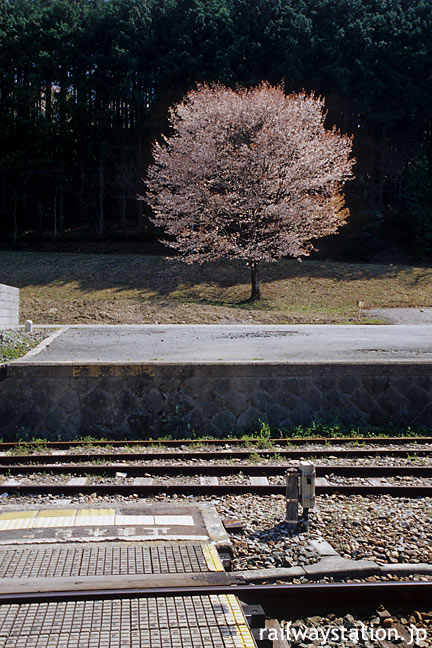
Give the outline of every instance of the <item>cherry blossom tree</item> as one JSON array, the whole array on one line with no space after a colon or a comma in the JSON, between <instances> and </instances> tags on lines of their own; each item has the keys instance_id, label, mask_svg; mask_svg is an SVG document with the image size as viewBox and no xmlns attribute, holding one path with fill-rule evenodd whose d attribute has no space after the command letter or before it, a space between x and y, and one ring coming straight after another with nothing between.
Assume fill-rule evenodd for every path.
<instances>
[{"instance_id":1,"label":"cherry blossom tree","mask_svg":"<svg viewBox=\"0 0 432 648\"><path fill-rule=\"evenodd\" d=\"M233 90L218 84L212 85L203 84L187 94L181 102L170 109L169 118L172 134L153 145L154 162L149 168L146 180L148 201L153 211L153 223L164 228L169 237L165 243L178 251L179 258L188 263L214 260L221 257L243 259L251 270L251 301L260 297L258 264L287 256L298 257L309 254L313 248L312 240L335 233L349 215L342 192L344 182L351 178L354 159L350 158L352 139L335 128L327 129L323 125L326 116L323 98L303 93L286 95L283 87L263 83L255 88Z\"/></svg>"}]
</instances>

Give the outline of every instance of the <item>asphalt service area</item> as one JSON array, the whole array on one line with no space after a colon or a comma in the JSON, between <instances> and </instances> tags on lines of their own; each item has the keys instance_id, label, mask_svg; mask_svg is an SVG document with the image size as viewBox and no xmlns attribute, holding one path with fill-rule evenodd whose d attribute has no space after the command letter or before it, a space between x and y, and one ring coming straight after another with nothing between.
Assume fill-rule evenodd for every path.
<instances>
[{"instance_id":1,"label":"asphalt service area","mask_svg":"<svg viewBox=\"0 0 432 648\"><path fill-rule=\"evenodd\" d=\"M216 363L220 362L253 363L265 362L276 363L309 363L342 362L353 363L376 362L414 362L432 359L432 324L403 324L398 326L390 325L296 325L103 325L82 325L66 326L54 331L50 337L28 354L15 362L58 363L112 362L124 363Z\"/></svg>"}]
</instances>

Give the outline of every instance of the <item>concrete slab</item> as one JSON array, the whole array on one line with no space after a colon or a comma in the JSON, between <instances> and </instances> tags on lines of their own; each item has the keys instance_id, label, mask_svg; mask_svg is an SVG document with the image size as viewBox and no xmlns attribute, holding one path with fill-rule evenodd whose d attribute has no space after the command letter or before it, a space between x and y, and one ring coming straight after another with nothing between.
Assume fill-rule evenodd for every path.
<instances>
[{"instance_id":1,"label":"concrete slab","mask_svg":"<svg viewBox=\"0 0 432 648\"><path fill-rule=\"evenodd\" d=\"M317 487L326 487L330 486L330 482L325 478L319 477L317 477L315 481L316 488Z\"/></svg>"},{"instance_id":2,"label":"concrete slab","mask_svg":"<svg viewBox=\"0 0 432 648\"><path fill-rule=\"evenodd\" d=\"M100 506L86 507L71 507L67 509L56 507L40 508L4 506L0 513L0 545L60 542L86 542L106 540L185 540L205 542L210 541L223 546L230 546L230 541L213 505L187 504L139 504L116 504L109 508Z\"/></svg>"},{"instance_id":3,"label":"concrete slab","mask_svg":"<svg viewBox=\"0 0 432 648\"><path fill-rule=\"evenodd\" d=\"M377 564L371 561L363 560L358 561L345 559L338 556L328 556L322 558L320 562L310 565L305 565L304 568L307 578L312 580L322 578L323 576L341 578L347 577L358 578L365 578L369 576L376 575L379 570Z\"/></svg>"},{"instance_id":4,"label":"concrete slab","mask_svg":"<svg viewBox=\"0 0 432 648\"><path fill-rule=\"evenodd\" d=\"M269 484L268 478L264 476L249 476L249 480L251 485L254 486L268 486Z\"/></svg>"},{"instance_id":5,"label":"concrete slab","mask_svg":"<svg viewBox=\"0 0 432 648\"><path fill-rule=\"evenodd\" d=\"M345 363L368 362L411 362L432 360L432 324L394 326L388 325L340 325L192 325L71 326L61 329L49 345L14 362L70 363L81 364L92 362L181 363L261 363L310 363L341 362Z\"/></svg>"},{"instance_id":6,"label":"concrete slab","mask_svg":"<svg viewBox=\"0 0 432 648\"><path fill-rule=\"evenodd\" d=\"M141 486L152 485L154 480L150 477L138 477L133 479L133 484L136 486Z\"/></svg>"},{"instance_id":7,"label":"concrete slab","mask_svg":"<svg viewBox=\"0 0 432 648\"><path fill-rule=\"evenodd\" d=\"M363 314L369 317L386 320L390 323L399 325L404 324L432 324L432 308L380 308L378 309L371 309L363 310Z\"/></svg>"},{"instance_id":8,"label":"concrete slab","mask_svg":"<svg viewBox=\"0 0 432 648\"><path fill-rule=\"evenodd\" d=\"M309 540L308 543L311 549L315 551L319 556L323 557L336 556L340 556L336 550L326 541L322 539L318 539L314 540Z\"/></svg>"},{"instance_id":9,"label":"concrete slab","mask_svg":"<svg viewBox=\"0 0 432 648\"><path fill-rule=\"evenodd\" d=\"M82 486L86 484L88 480L88 478L86 477L75 477L68 480L67 485L74 486Z\"/></svg>"},{"instance_id":10,"label":"concrete slab","mask_svg":"<svg viewBox=\"0 0 432 648\"><path fill-rule=\"evenodd\" d=\"M200 484L202 485L217 486L219 483L219 478L215 476L211 476L201 475L200 478Z\"/></svg>"}]
</instances>

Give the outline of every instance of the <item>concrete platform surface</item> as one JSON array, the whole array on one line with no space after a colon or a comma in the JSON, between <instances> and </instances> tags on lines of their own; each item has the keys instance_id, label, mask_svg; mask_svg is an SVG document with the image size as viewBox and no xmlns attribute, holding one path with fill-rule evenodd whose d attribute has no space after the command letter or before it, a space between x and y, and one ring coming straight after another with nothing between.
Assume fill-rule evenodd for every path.
<instances>
[{"instance_id":1,"label":"concrete platform surface","mask_svg":"<svg viewBox=\"0 0 432 648\"><path fill-rule=\"evenodd\" d=\"M201 544L179 543L104 542L96 544L81 544L23 545L0 547L0 587L6 579L53 579L74 577L117 576L176 574L184 574L224 571L216 548L210 543Z\"/></svg>"},{"instance_id":2,"label":"concrete platform surface","mask_svg":"<svg viewBox=\"0 0 432 648\"><path fill-rule=\"evenodd\" d=\"M252 648L256 646L237 598L233 595L197 596L182 597L122 598L111 600L67 601L13 605L0 605L0 648L75 648L79 647L106 648Z\"/></svg>"},{"instance_id":3,"label":"concrete platform surface","mask_svg":"<svg viewBox=\"0 0 432 648\"><path fill-rule=\"evenodd\" d=\"M432 360L432 324L394 326L390 325L297 325L185 325L71 326L55 332L51 341L14 362L59 363L112 362L157 363L216 363L220 362L257 363L314 363L337 362L355 363L366 362L411 362Z\"/></svg>"},{"instance_id":4,"label":"concrete platform surface","mask_svg":"<svg viewBox=\"0 0 432 648\"><path fill-rule=\"evenodd\" d=\"M228 537L212 505L200 504L181 505L163 504L143 504L115 504L111 507L82 507L70 506L42 508L4 507L0 508L0 545L37 543L80 542L115 540L188 540L196 542L212 541L223 545L229 543Z\"/></svg>"},{"instance_id":5,"label":"concrete platform surface","mask_svg":"<svg viewBox=\"0 0 432 648\"><path fill-rule=\"evenodd\" d=\"M199 544L188 542L123 542L80 543L31 545L10 545L0 548L0 591L4 599L5 595L39 592L78 592L86 590L153 588L159 591L164 588L221 585L230 585L230 577L224 569L216 547L210 542Z\"/></svg>"}]
</instances>

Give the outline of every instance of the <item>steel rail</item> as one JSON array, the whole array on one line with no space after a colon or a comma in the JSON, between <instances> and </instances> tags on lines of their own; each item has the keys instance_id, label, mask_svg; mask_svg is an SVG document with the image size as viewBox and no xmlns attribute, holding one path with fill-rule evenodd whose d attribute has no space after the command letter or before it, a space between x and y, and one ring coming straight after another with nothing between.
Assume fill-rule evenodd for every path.
<instances>
[{"instance_id":1,"label":"steel rail","mask_svg":"<svg viewBox=\"0 0 432 648\"><path fill-rule=\"evenodd\" d=\"M165 465L120 463L107 465L90 463L78 464L22 464L2 466L0 460L0 471L2 467L8 475L27 474L45 472L54 474L99 475L114 475L118 472L124 472L129 477L141 477L145 475L165 475L169 476L190 475L223 476L241 473L253 476L282 476L286 468L291 467L292 463L274 465L262 464L172 464ZM338 476L354 478L373 478L397 476L406 476L422 478L432 478L432 466L407 465L403 466L355 465L340 465L325 464L315 465L316 477L325 477L331 474Z\"/></svg>"},{"instance_id":2,"label":"steel rail","mask_svg":"<svg viewBox=\"0 0 432 648\"><path fill-rule=\"evenodd\" d=\"M430 448L392 449L379 448L357 449L307 449L301 450L265 449L206 451L163 452L159 451L119 453L106 453L64 454L58 455L52 454L0 455L0 468L5 466L19 463L24 464L30 464L36 460L41 463L48 463L57 459L64 463L92 461L96 458L108 461L117 461L126 462L132 459L139 461L177 459L185 460L196 459L248 459L252 455L256 457L272 457L276 456L281 458L296 459L311 457L326 457L331 456L345 458L361 458L377 456L401 457L420 456L432 456L432 443Z\"/></svg>"},{"instance_id":3,"label":"steel rail","mask_svg":"<svg viewBox=\"0 0 432 648\"><path fill-rule=\"evenodd\" d=\"M106 446L119 447L130 447L141 446L146 447L157 445L176 448L184 445L189 446L201 445L218 446L231 445L236 446L258 444L264 440L258 437L246 439L168 439L160 440L154 439L128 440L56 441L32 441L0 442L0 452L22 447L27 448L31 446L36 448L41 446L54 449L64 449L78 447L102 447ZM361 443L372 445L402 445L406 443L432 443L432 436L419 437L415 436L377 437L362 437L321 437L275 438L265 439L265 442L274 445L340 444Z\"/></svg>"},{"instance_id":4,"label":"steel rail","mask_svg":"<svg viewBox=\"0 0 432 648\"><path fill-rule=\"evenodd\" d=\"M423 610L429 603L432 598L432 583L393 582L391 583L362 583L258 585L165 587L155 588L111 589L52 592L39 592L7 594L0 593L0 604L22 604L85 600L162 597L185 596L203 596L227 594L235 594L242 602L262 605L267 615L282 618L294 618L298 616L310 616L324 613L357 612L373 612L380 604L398 611L419 609Z\"/></svg>"},{"instance_id":5,"label":"steel rail","mask_svg":"<svg viewBox=\"0 0 432 648\"><path fill-rule=\"evenodd\" d=\"M190 495L195 497L252 494L257 496L280 495L285 495L285 485L222 484L216 485L181 484L163 484L139 485L127 484L61 485L13 485L1 484L0 492L12 495L93 495L121 495L126 496L135 494L141 497L145 497L162 494L167 496L175 494ZM330 485L317 485L316 490L316 495L387 495L406 498L421 497L432 497L432 486L374 485Z\"/></svg>"}]
</instances>

